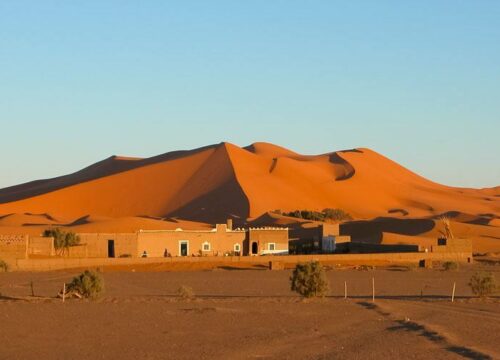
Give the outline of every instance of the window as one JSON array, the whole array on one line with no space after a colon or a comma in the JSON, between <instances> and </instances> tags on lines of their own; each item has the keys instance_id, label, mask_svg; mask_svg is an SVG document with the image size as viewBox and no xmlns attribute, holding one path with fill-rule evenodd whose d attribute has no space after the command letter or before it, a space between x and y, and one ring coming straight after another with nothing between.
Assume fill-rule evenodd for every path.
<instances>
[{"instance_id":1,"label":"window","mask_svg":"<svg viewBox=\"0 0 500 360\"><path fill-rule=\"evenodd\" d=\"M234 244L234 251L236 252L240 252L240 244Z\"/></svg>"},{"instance_id":2,"label":"window","mask_svg":"<svg viewBox=\"0 0 500 360\"><path fill-rule=\"evenodd\" d=\"M270 251L274 251L275 249L275 243L269 243L268 246L268 250Z\"/></svg>"},{"instance_id":3,"label":"window","mask_svg":"<svg viewBox=\"0 0 500 360\"><path fill-rule=\"evenodd\" d=\"M202 250L205 251L209 251L211 250L211 246L210 243L206 242L205 241L202 245Z\"/></svg>"},{"instance_id":4,"label":"window","mask_svg":"<svg viewBox=\"0 0 500 360\"><path fill-rule=\"evenodd\" d=\"M188 256L189 250L189 241L185 240L181 240L183 241L179 241L179 256Z\"/></svg>"}]
</instances>

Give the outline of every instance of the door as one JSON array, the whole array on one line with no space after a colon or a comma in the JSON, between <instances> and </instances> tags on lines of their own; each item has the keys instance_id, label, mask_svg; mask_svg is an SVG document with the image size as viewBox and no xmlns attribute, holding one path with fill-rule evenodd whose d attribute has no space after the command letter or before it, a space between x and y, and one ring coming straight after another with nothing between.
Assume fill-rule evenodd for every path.
<instances>
[{"instance_id":1,"label":"door","mask_svg":"<svg viewBox=\"0 0 500 360\"><path fill-rule=\"evenodd\" d=\"M115 247L114 240L108 240L108 257L110 258L114 258L115 256Z\"/></svg>"},{"instance_id":2,"label":"door","mask_svg":"<svg viewBox=\"0 0 500 360\"><path fill-rule=\"evenodd\" d=\"M257 242L252 242L251 251L252 254L258 254L258 246Z\"/></svg>"},{"instance_id":3,"label":"door","mask_svg":"<svg viewBox=\"0 0 500 360\"><path fill-rule=\"evenodd\" d=\"M179 252L180 256L188 256L189 249L188 245L188 241L183 241L179 242Z\"/></svg>"}]
</instances>

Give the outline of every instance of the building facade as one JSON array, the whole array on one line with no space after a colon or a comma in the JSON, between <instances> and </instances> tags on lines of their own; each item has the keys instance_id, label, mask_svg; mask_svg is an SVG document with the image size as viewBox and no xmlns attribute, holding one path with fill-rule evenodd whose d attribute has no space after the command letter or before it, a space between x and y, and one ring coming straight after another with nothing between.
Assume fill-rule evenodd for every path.
<instances>
[{"instance_id":1,"label":"building facade","mask_svg":"<svg viewBox=\"0 0 500 360\"><path fill-rule=\"evenodd\" d=\"M135 233L80 233L81 244L70 249L69 257L143 257L198 256L232 256L265 255L271 254L275 255L288 253L288 228L266 228L234 229L229 221L227 224L218 224L211 230L184 230L180 228L173 230L141 230Z\"/></svg>"}]
</instances>

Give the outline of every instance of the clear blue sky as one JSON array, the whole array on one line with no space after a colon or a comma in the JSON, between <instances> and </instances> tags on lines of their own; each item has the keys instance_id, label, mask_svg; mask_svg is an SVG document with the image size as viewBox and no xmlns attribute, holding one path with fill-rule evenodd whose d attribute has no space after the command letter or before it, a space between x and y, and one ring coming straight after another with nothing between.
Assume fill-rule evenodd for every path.
<instances>
[{"instance_id":1,"label":"clear blue sky","mask_svg":"<svg viewBox=\"0 0 500 360\"><path fill-rule=\"evenodd\" d=\"M0 2L0 153L1 164L0 187L72 172L111 155L147 156L227 141L243 146L259 140L272 142L309 155L354 147L369 147L432 180L451 185L481 187L500 185L500 1L352 1L233 1L38 1L4 0Z\"/></svg>"}]
</instances>

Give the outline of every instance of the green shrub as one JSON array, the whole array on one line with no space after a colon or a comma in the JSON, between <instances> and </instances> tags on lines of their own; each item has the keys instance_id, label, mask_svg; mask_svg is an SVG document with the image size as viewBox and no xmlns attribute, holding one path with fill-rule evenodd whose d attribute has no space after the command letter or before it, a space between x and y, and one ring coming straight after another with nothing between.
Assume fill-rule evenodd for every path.
<instances>
[{"instance_id":1,"label":"green shrub","mask_svg":"<svg viewBox=\"0 0 500 360\"><path fill-rule=\"evenodd\" d=\"M352 218L350 214L341 209L337 209L327 208L322 211L326 219L336 221L341 221L352 220Z\"/></svg>"},{"instance_id":2,"label":"green shrub","mask_svg":"<svg viewBox=\"0 0 500 360\"><path fill-rule=\"evenodd\" d=\"M496 285L495 278L493 274L488 272L476 272L471 278L469 284L473 293L480 297L486 297L492 294L496 291L497 286Z\"/></svg>"},{"instance_id":3,"label":"green shrub","mask_svg":"<svg viewBox=\"0 0 500 360\"><path fill-rule=\"evenodd\" d=\"M5 261L0 259L0 271L7 272L9 270L9 266Z\"/></svg>"},{"instance_id":4,"label":"green shrub","mask_svg":"<svg viewBox=\"0 0 500 360\"><path fill-rule=\"evenodd\" d=\"M287 213L283 213L283 215L298 218L315 221L323 221L321 222L330 221L339 222L343 221L352 220L352 217L348 213L341 209L325 208L321 212L308 210L298 210L291 212Z\"/></svg>"},{"instance_id":5,"label":"green shrub","mask_svg":"<svg viewBox=\"0 0 500 360\"><path fill-rule=\"evenodd\" d=\"M69 247L79 245L80 243L80 237L72 232L65 232L58 228L53 229L48 229L43 232L44 237L54 237L54 248L60 252L68 251L67 250Z\"/></svg>"},{"instance_id":6,"label":"green shrub","mask_svg":"<svg viewBox=\"0 0 500 360\"><path fill-rule=\"evenodd\" d=\"M185 300L189 300L194 299L195 296L192 288L184 285L183 285L179 287L177 291L177 295L181 298Z\"/></svg>"},{"instance_id":7,"label":"green shrub","mask_svg":"<svg viewBox=\"0 0 500 360\"><path fill-rule=\"evenodd\" d=\"M458 270L459 266L460 265L456 262L451 261L447 261L443 263L443 269L446 271L454 270Z\"/></svg>"},{"instance_id":8,"label":"green shrub","mask_svg":"<svg viewBox=\"0 0 500 360\"><path fill-rule=\"evenodd\" d=\"M67 291L74 291L87 298L91 298L96 299L104 290L104 282L102 278L98 273L93 271L85 270L84 272L73 279L70 284L67 285Z\"/></svg>"},{"instance_id":9,"label":"green shrub","mask_svg":"<svg viewBox=\"0 0 500 360\"><path fill-rule=\"evenodd\" d=\"M323 266L318 261L314 261L304 264L297 264L290 279L291 283L291 290L296 292L305 297L320 297L325 296L329 289L329 285L325 273Z\"/></svg>"}]
</instances>

